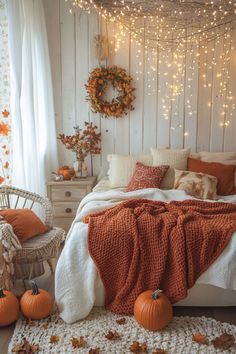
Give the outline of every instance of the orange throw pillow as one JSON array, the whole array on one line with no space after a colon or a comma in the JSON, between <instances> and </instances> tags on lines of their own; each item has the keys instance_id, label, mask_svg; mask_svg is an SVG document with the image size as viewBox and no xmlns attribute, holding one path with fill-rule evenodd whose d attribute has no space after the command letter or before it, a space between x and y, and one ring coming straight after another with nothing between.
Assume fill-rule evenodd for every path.
<instances>
[{"instance_id":1,"label":"orange throw pillow","mask_svg":"<svg viewBox=\"0 0 236 354\"><path fill-rule=\"evenodd\" d=\"M149 188L160 188L161 184L162 181L165 176L166 173L169 168L170 167L165 165L157 166L147 166L137 161L135 171L129 183L126 191L128 192L140 189Z\"/></svg>"},{"instance_id":2,"label":"orange throw pillow","mask_svg":"<svg viewBox=\"0 0 236 354\"><path fill-rule=\"evenodd\" d=\"M188 170L194 172L199 172L208 174L214 176L218 179L217 188L217 194L222 196L227 195L235 194L236 193L236 189L234 186L235 173L236 165L225 165L221 163L211 162L206 162L199 160L194 159L192 158L188 158Z\"/></svg>"},{"instance_id":3,"label":"orange throw pillow","mask_svg":"<svg viewBox=\"0 0 236 354\"><path fill-rule=\"evenodd\" d=\"M7 223L11 225L15 234L18 238L21 243L40 234L45 233L48 229L39 218L32 210L28 209L5 209L0 211L0 215L4 218Z\"/></svg>"}]
</instances>

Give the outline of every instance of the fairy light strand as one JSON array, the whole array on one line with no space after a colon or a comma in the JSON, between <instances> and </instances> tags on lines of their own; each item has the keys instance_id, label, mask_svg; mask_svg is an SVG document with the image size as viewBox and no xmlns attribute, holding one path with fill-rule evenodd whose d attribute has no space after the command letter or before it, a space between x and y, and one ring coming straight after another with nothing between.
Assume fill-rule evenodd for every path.
<instances>
[{"instance_id":1,"label":"fairy light strand","mask_svg":"<svg viewBox=\"0 0 236 354\"><path fill-rule=\"evenodd\" d=\"M147 94L150 95L160 91L159 83L160 75L166 92L162 99L161 106L163 119L170 120L170 131L181 128L185 137L189 135L180 122L176 108L181 97L185 97L187 89L188 95L184 104L185 119L190 119L197 113L193 108L193 82L199 79L196 74L201 75L200 79L204 90L211 91L211 99L205 105L211 109L214 101L218 100L221 106L220 110L221 120L220 126L225 130L230 124L236 109L233 94L229 91L230 73L230 60L233 49L232 32L236 27L236 2L232 0L213 0L209 1L179 0L175 1L169 0L154 0L150 1L138 0L67 0L71 6L70 13L78 8L88 12L96 10L101 18L112 24L112 38L111 43L115 52L119 51L127 36L130 36L131 43L135 42L137 46L136 60L139 64L135 74L138 82L143 74L144 61L147 68ZM217 72L214 78L218 90L213 98L212 73ZM153 64L158 59L163 72L157 71L157 67ZM191 64L186 69L186 47ZM215 57L216 49L220 47L220 57Z\"/></svg>"}]
</instances>

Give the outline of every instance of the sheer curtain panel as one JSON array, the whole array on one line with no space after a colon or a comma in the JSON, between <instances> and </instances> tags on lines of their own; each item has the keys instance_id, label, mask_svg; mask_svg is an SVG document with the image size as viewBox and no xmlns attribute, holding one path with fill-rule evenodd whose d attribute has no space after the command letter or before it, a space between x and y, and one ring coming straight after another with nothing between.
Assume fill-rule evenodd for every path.
<instances>
[{"instance_id":1,"label":"sheer curtain panel","mask_svg":"<svg viewBox=\"0 0 236 354\"><path fill-rule=\"evenodd\" d=\"M11 99L13 162L13 175L12 180L13 185L41 194L45 194L46 190L45 184L51 173L57 169L58 165L57 147L52 85L49 54L45 20L43 5L41 0L8 0L9 38L10 65L11 71Z\"/></svg>"}]
</instances>

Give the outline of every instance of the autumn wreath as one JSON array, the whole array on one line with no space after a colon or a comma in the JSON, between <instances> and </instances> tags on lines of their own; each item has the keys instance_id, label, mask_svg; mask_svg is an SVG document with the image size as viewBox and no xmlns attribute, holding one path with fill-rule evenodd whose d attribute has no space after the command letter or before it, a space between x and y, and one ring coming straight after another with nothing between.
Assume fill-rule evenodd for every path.
<instances>
[{"instance_id":1,"label":"autumn wreath","mask_svg":"<svg viewBox=\"0 0 236 354\"><path fill-rule=\"evenodd\" d=\"M134 94L135 88L131 86L132 77L128 75L125 69L115 66L110 67L97 68L92 71L86 85L85 84L88 95L88 99L90 102L92 110L97 113L100 113L107 118L108 117L114 117L119 118L126 114L129 110L133 110L134 108L132 104L135 98ZM104 99L104 95L109 84L118 92L118 96L114 98L109 102Z\"/></svg>"}]
</instances>

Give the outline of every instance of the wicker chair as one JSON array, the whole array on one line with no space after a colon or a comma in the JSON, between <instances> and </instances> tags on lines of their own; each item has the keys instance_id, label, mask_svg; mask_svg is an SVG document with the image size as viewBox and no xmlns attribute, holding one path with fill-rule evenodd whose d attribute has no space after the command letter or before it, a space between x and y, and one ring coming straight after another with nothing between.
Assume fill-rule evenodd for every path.
<instances>
[{"instance_id":1,"label":"wicker chair","mask_svg":"<svg viewBox=\"0 0 236 354\"><path fill-rule=\"evenodd\" d=\"M34 210L43 219L46 226L50 227L49 231L43 234L28 240L21 245L13 230L11 225L5 222L3 218L0 219L0 287L10 290L13 288L15 280L20 279L24 281L40 276L45 272L44 264L45 260L49 265L52 273L54 271L53 263L52 261L58 258L60 246L65 239L65 231L59 228L52 227L52 207L49 200L33 193L9 186L0 186L0 209L12 208L28 208Z\"/></svg>"}]
</instances>

